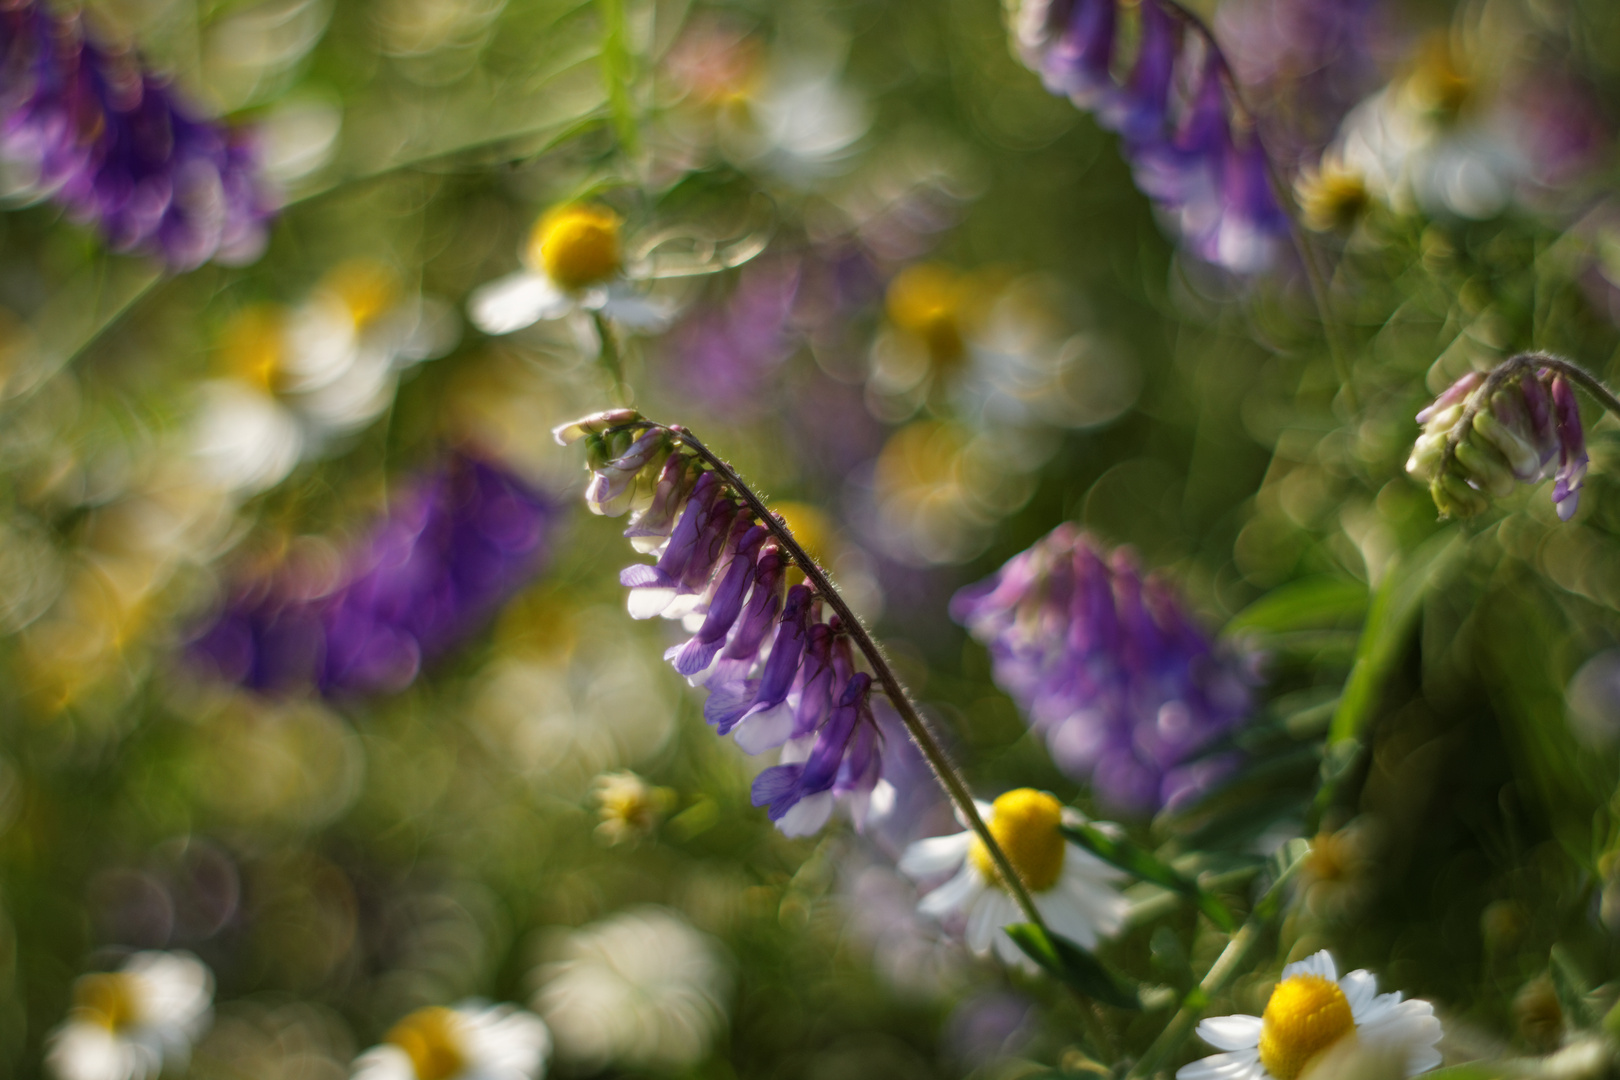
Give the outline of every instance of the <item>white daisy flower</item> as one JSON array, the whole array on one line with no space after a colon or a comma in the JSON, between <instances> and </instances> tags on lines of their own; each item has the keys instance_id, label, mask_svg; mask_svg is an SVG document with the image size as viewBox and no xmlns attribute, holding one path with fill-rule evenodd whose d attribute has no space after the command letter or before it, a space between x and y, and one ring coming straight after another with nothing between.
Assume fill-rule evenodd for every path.
<instances>
[{"instance_id":1,"label":"white daisy flower","mask_svg":"<svg viewBox=\"0 0 1620 1080\"><path fill-rule=\"evenodd\" d=\"M493 335L509 334L543 320L560 319L578 311L595 312L631 330L657 330L667 324L672 313L666 307L643 296L630 281L622 245L622 217L603 206L578 204L554 207L538 218L522 254L523 269L475 289L468 301L470 319L480 330Z\"/></svg>"},{"instance_id":2,"label":"white daisy flower","mask_svg":"<svg viewBox=\"0 0 1620 1080\"><path fill-rule=\"evenodd\" d=\"M426 1007L407 1015L388 1032L383 1043L362 1053L354 1063L352 1080L536 1080L543 1075L551 1044L550 1033L538 1016L511 1005L490 1006L470 1000L452 1008Z\"/></svg>"},{"instance_id":3,"label":"white daisy flower","mask_svg":"<svg viewBox=\"0 0 1620 1080\"><path fill-rule=\"evenodd\" d=\"M1378 994L1375 976L1362 969L1338 978L1334 959L1322 950L1303 961L1286 966L1262 1016L1234 1015L1203 1020L1196 1029L1199 1037L1222 1052L1188 1064L1178 1071L1176 1080L1296 1080L1318 1055L1351 1034L1367 1049L1405 1052L1405 1075L1412 1076L1439 1066L1443 1057L1435 1047L1443 1032L1429 1001L1403 1000L1400 992Z\"/></svg>"},{"instance_id":4,"label":"white daisy flower","mask_svg":"<svg viewBox=\"0 0 1620 1080\"><path fill-rule=\"evenodd\" d=\"M169 1068L183 1068L192 1046L211 1020L213 979L208 967L189 953L143 952L131 956L119 971L86 975L75 982L71 1015L49 1036L47 1058L51 1071L61 1080L146 1080Z\"/></svg>"},{"instance_id":5,"label":"white daisy flower","mask_svg":"<svg viewBox=\"0 0 1620 1080\"><path fill-rule=\"evenodd\" d=\"M1058 827L1067 819L1080 820L1053 796L1027 787L1004 793L991 804L977 803L980 814L1028 889L1036 907L1052 931L1090 950L1100 938L1115 935L1123 925L1128 903L1113 885L1125 875L1063 837ZM1002 881L984 844L970 831L930 838L910 845L898 863L902 873L924 880L956 869L955 875L922 898L918 911L948 923L961 921L967 947L980 956L993 950L1003 961L1034 970L1036 966L1003 930L1006 925L1026 920Z\"/></svg>"}]
</instances>

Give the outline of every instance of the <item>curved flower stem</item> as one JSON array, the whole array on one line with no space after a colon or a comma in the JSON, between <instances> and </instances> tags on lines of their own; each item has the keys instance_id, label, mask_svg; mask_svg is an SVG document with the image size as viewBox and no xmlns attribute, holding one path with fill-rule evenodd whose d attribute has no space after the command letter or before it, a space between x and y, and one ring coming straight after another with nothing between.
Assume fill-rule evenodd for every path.
<instances>
[{"instance_id":1,"label":"curved flower stem","mask_svg":"<svg viewBox=\"0 0 1620 1080\"><path fill-rule=\"evenodd\" d=\"M872 668L875 676L944 790L988 852L1024 917L1047 933L1047 927L1024 882L978 812L966 784L919 713L874 638L836 590L822 568L795 539L790 531L729 465L682 426L668 426L678 439L719 474L779 542L837 615ZM646 421L643 426L664 427Z\"/></svg>"},{"instance_id":2,"label":"curved flower stem","mask_svg":"<svg viewBox=\"0 0 1620 1080\"><path fill-rule=\"evenodd\" d=\"M1268 184L1287 222L1291 240L1302 263L1330 356L1350 413L1355 414L1357 408L1351 373L1338 322L1332 315L1329 290L1320 252L1301 223L1291 188L1285 181L1264 139L1258 114L1248 104L1236 75L1207 22L1176 0L1153 0L1195 32L1205 43L1218 66L1230 102L1239 121L1259 146L1266 169Z\"/></svg>"},{"instance_id":3,"label":"curved flower stem","mask_svg":"<svg viewBox=\"0 0 1620 1080\"><path fill-rule=\"evenodd\" d=\"M623 366L616 340L613 335L611 327L599 310L591 313L599 339L599 358L603 366L608 372L612 380L614 395L621 404L626 403L628 396L623 373Z\"/></svg>"},{"instance_id":4,"label":"curved flower stem","mask_svg":"<svg viewBox=\"0 0 1620 1080\"><path fill-rule=\"evenodd\" d=\"M1512 356L1490 371L1483 383L1471 394L1462 414L1448 435L1440 466L1441 473L1452 467L1457 447L1472 429L1475 417L1488 405L1493 394L1508 380L1531 368L1545 368L1559 373L1583 389L1610 413L1620 419L1620 399L1595 376L1575 363L1544 352L1526 352Z\"/></svg>"}]
</instances>

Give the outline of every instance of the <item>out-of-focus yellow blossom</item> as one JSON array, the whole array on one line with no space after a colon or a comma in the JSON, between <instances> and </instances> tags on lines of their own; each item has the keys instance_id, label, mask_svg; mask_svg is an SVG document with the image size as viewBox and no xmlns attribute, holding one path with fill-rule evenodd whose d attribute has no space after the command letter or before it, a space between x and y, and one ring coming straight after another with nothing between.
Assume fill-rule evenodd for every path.
<instances>
[{"instance_id":1,"label":"out-of-focus yellow blossom","mask_svg":"<svg viewBox=\"0 0 1620 1080\"><path fill-rule=\"evenodd\" d=\"M611 845L618 845L650 836L676 803L676 794L673 789L653 786L633 771L623 770L598 775L593 785L600 822L596 829L597 836Z\"/></svg>"}]
</instances>

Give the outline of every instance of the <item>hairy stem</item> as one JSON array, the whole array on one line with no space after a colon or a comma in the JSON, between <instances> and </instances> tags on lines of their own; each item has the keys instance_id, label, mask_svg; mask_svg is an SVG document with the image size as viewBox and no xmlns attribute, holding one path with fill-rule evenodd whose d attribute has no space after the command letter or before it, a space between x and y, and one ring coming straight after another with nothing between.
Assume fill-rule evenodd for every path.
<instances>
[{"instance_id":1,"label":"hairy stem","mask_svg":"<svg viewBox=\"0 0 1620 1080\"><path fill-rule=\"evenodd\" d=\"M822 568L793 537L791 532L728 464L683 427L673 426L666 428L726 481L800 568L826 603L832 608L872 668L877 679L946 793L990 854L1000 876L1026 919L1046 931L1047 927L1024 882L978 812L970 790L914 705L879 645L832 584Z\"/></svg>"}]
</instances>

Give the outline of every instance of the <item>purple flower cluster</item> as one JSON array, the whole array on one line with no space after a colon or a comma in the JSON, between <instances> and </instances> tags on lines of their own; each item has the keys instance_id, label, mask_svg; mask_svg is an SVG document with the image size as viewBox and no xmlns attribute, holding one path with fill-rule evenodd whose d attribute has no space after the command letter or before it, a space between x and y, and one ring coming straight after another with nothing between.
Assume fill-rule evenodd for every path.
<instances>
[{"instance_id":1,"label":"purple flower cluster","mask_svg":"<svg viewBox=\"0 0 1620 1080\"><path fill-rule=\"evenodd\" d=\"M1529 355L1511 359L1503 364L1505 378L1469 371L1415 417L1423 427L1406 466L1409 473L1429 481L1432 495L1442 515L1468 517L1483 511L1489 504L1488 496L1505 497L1519 484L1554 477L1552 498L1561 521L1573 517L1589 463L1578 402L1569 380L1551 368L1537 366L1540 357ZM1472 414L1448 459L1447 446L1470 409Z\"/></svg>"},{"instance_id":2,"label":"purple flower cluster","mask_svg":"<svg viewBox=\"0 0 1620 1080\"><path fill-rule=\"evenodd\" d=\"M74 218L97 227L115 250L157 253L174 271L192 269L213 258L228 262L250 261L262 250L272 206L250 133L191 115L165 82L142 70L134 56L110 51L88 40L79 16L58 14L40 0L0 1L0 167L18 175L24 191L61 202Z\"/></svg>"},{"instance_id":3,"label":"purple flower cluster","mask_svg":"<svg viewBox=\"0 0 1620 1080\"><path fill-rule=\"evenodd\" d=\"M1273 261L1287 232L1287 219L1271 189L1266 152L1255 132L1235 125L1225 83L1230 78L1224 59L1202 31L1191 31L1185 15L1155 0L1128 5L1118 0L1024 0L1016 17L1017 44L1025 64L1040 74L1047 89L1094 113L1100 125L1119 134L1139 187L1169 216L1193 251L1205 260L1242 273L1262 269ZM1125 42L1136 40L1126 72L1115 74L1126 55Z\"/></svg>"},{"instance_id":4,"label":"purple flower cluster","mask_svg":"<svg viewBox=\"0 0 1620 1080\"><path fill-rule=\"evenodd\" d=\"M991 650L996 681L1023 708L1032 726L1043 733L1057 766L1073 778L1090 781L1099 799L1119 810L1150 811L1179 804L1201 793L1230 767L1230 759L1199 755L1246 717L1252 704L1249 686L1237 663L1217 652L1206 634L1192 621L1167 582L1143 575L1127 548L1106 555L1078 528L1066 523L1006 563L992 578L956 593L951 615Z\"/></svg>"},{"instance_id":5,"label":"purple flower cluster","mask_svg":"<svg viewBox=\"0 0 1620 1080\"><path fill-rule=\"evenodd\" d=\"M389 513L341 566L324 574L300 567L245 583L192 647L193 656L212 666L223 678L260 691L285 692L312 687L329 696L399 691L415 680L423 661L445 652L483 625L498 607L532 579L541 567L555 510L552 502L494 463L455 453L444 466L421 478L393 500Z\"/></svg>"},{"instance_id":6,"label":"purple flower cluster","mask_svg":"<svg viewBox=\"0 0 1620 1080\"><path fill-rule=\"evenodd\" d=\"M790 584L792 561L771 532L718 474L680 443L680 431L649 424L631 410L596 414L556 430L560 444L586 439L593 478L585 494L592 511L611 516L632 512L625 535L639 552L658 556L654 564L636 564L622 571L620 582L631 589L628 605L632 617L680 619L691 637L667 650L666 659L692 684L708 688L704 718L752 755L781 747L781 764L763 770L753 783L752 798L788 836L818 832L841 801L858 827L863 827L881 778L880 734L871 704L872 676L856 670L849 636L836 616L823 620L821 599L808 583Z\"/></svg>"}]
</instances>

